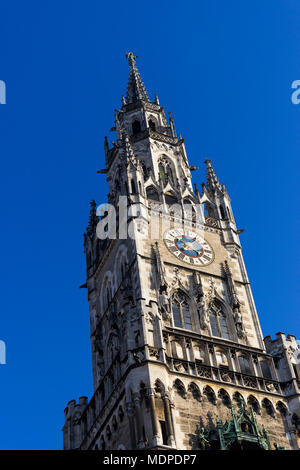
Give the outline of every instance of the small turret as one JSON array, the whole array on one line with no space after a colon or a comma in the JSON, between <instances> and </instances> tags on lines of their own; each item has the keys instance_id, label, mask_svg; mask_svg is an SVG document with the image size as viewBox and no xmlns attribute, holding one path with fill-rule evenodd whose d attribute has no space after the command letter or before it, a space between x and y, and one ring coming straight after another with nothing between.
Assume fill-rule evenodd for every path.
<instances>
[{"instance_id":1,"label":"small turret","mask_svg":"<svg viewBox=\"0 0 300 470\"><path fill-rule=\"evenodd\" d=\"M222 186L218 179L214 170L211 164L211 160L207 158L205 161L206 166L206 170L207 180L206 186L209 192L213 194L218 190L222 193Z\"/></svg>"}]
</instances>

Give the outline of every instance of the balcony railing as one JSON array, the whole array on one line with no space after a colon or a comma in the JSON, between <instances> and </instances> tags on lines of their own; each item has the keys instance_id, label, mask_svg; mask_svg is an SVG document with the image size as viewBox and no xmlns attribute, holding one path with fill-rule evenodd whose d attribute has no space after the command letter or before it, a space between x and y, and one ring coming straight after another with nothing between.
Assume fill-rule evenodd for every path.
<instances>
[{"instance_id":1,"label":"balcony railing","mask_svg":"<svg viewBox=\"0 0 300 470\"><path fill-rule=\"evenodd\" d=\"M200 360L195 360L196 363L177 358L166 356L166 361L170 370L181 373L185 373L212 380L245 387L258 390L261 390L272 393L282 393L280 383L274 380L264 378L233 371L221 366L220 367L216 367L204 364Z\"/></svg>"}]
</instances>

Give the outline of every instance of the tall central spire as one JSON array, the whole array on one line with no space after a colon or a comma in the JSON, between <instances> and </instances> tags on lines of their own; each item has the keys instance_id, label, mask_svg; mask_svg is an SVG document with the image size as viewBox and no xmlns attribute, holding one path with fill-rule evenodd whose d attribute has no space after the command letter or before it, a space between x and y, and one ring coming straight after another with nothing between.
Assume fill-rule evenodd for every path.
<instances>
[{"instance_id":1,"label":"tall central spire","mask_svg":"<svg viewBox=\"0 0 300 470\"><path fill-rule=\"evenodd\" d=\"M126 53L126 57L128 61L130 69L129 72L128 85L126 99L126 103L132 103L141 100L149 102L150 101L146 90L137 68L136 65L136 60L137 56L136 56L131 52Z\"/></svg>"}]
</instances>

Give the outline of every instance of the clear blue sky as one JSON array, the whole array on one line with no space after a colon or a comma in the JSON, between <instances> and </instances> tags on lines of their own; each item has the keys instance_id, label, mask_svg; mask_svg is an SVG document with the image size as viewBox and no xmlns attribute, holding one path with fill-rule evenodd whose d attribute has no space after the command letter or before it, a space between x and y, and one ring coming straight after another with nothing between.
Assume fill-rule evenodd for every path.
<instances>
[{"instance_id":1,"label":"clear blue sky","mask_svg":"<svg viewBox=\"0 0 300 470\"><path fill-rule=\"evenodd\" d=\"M217 173L228 189L238 227L247 230L241 237L245 260L264 334L273 336L278 331L300 335L298 308L299 249L298 245L300 116L300 106L293 105L290 98L292 81L300 78L300 5L298 0L274 0L128 1L102 2L96 0L34 1L1 0L0 9L0 79L7 83L7 105L0 105L1 205L1 299L0 338L7 343L7 365L1 365L0 410L0 449L62 449L63 410L70 399L92 394L91 358L89 336L89 315L86 291L78 288L85 280L85 261L83 253L83 233L88 222L89 202L94 197L98 203L106 201L107 187L104 176L95 173L104 166L103 139L113 125L113 113L126 89L128 68L124 53L130 49L139 56L138 66L151 98L156 91L167 111L172 111L177 130L186 140L188 156L192 165L201 165L201 170L192 174L198 186L204 179L204 159L210 157Z\"/></svg>"}]
</instances>

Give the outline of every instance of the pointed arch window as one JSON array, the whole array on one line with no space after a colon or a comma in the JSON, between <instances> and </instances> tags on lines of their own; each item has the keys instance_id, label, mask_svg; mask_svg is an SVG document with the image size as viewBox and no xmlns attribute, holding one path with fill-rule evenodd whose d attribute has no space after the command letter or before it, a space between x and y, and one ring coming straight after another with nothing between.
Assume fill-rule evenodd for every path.
<instances>
[{"instance_id":1,"label":"pointed arch window","mask_svg":"<svg viewBox=\"0 0 300 470\"><path fill-rule=\"evenodd\" d=\"M221 308L220 309L217 305L213 304L210 310L209 316L212 336L221 337L225 338L226 339L230 339L230 338L226 316L226 315Z\"/></svg>"},{"instance_id":2,"label":"pointed arch window","mask_svg":"<svg viewBox=\"0 0 300 470\"><path fill-rule=\"evenodd\" d=\"M152 131L156 131L156 126L155 122L151 119L149 121L149 127Z\"/></svg>"},{"instance_id":3,"label":"pointed arch window","mask_svg":"<svg viewBox=\"0 0 300 470\"><path fill-rule=\"evenodd\" d=\"M161 180L164 187L166 186L169 181L174 187L174 179L173 172L170 165L169 161L165 158L164 159L160 161L158 169L159 171L159 176Z\"/></svg>"},{"instance_id":4,"label":"pointed arch window","mask_svg":"<svg viewBox=\"0 0 300 470\"><path fill-rule=\"evenodd\" d=\"M219 207L220 209L221 217L223 220L226 219L226 215L224 209L224 208L221 204Z\"/></svg>"},{"instance_id":5,"label":"pointed arch window","mask_svg":"<svg viewBox=\"0 0 300 470\"><path fill-rule=\"evenodd\" d=\"M163 184L163 186L166 186L167 182L167 177L164 165L161 162L159 165L159 175L161 180Z\"/></svg>"},{"instance_id":6,"label":"pointed arch window","mask_svg":"<svg viewBox=\"0 0 300 470\"><path fill-rule=\"evenodd\" d=\"M168 206L173 206L171 205L177 204L177 199L174 195L170 194L165 194L165 201Z\"/></svg>"},{"instance_id":7,"label":"pointed arch window","mask_svg":"<svg viewBox=\"0 0 300 470\"><path fill-rule=\"evenodd\" d=\"M131 183L131 190L132 194L135 194L133 195L137 194L136 190L136 186L134 181L132 178Z\"/></svg>"},{"instance_id":8,"label":"pointed arch window","mask_svg":"<svg viewBox=\"0 0 300 470\"><path fill-rule=\"evenodd\" d=\"M151 186L146 189L146 190L147 199L150 199L155 201L159 201L159 195L156 189L152 186Z\"/></svg>"},{"instance_id":9,"label":"pointed arch window","mask_svg":"<svg viewBox=\"0 0 300 470\"><path fill-rule=\"evenodd\" d=\"M172 303L173 321L175 327L182 328L182 321L180 313L180 305L178 301L174 299Z\"/></svg>"},{"instance_id":10,"label":"pointed arch window","mask_svg":"<svg viewBox=\"0 0 300 470\"><path fill-rule=\"evenodd\" d=\"M175 327L180 328L191 330L193 329L190 311L190 307L185 295L180 292L175 294L172 301L172 305L173 323Z\"/></svg>"}]
</instances>

